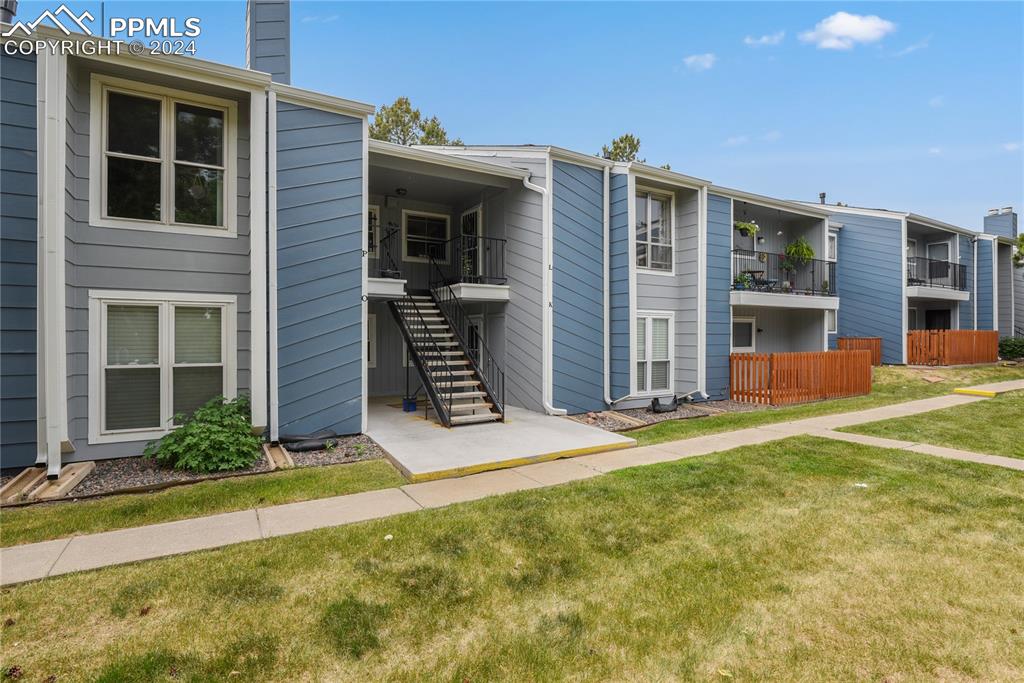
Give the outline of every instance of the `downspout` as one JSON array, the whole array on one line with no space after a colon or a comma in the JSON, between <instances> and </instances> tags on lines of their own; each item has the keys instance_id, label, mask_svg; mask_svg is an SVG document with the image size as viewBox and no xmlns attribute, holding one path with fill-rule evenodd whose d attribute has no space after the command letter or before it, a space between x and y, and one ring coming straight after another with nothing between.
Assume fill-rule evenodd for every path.
<instances>
[{"instance_id":1,"label":"downspout","mask_svg":"<svg viewBox=\"0 0 1024 683\"><path fill-rule=\"evenodd\" d=\"M611 343L610 332L610 227L610 168L606 165L603 170L603 254L604 276L604 310L603 323L604 345L604 380L603 385L604 401L607 406L612 407L615 401L611 398L610 383L610 347Z\"/></svg>"},{"instance_id":2,"label":"downspout","mask_svg":"<svg viewBox=\"0 0 1024 683\"><path fill-rule=\"evenodd\" d=\"M527 189L540 193L542 197L542 307L542 404L547 415L562 416L567 414L567 410L555 408L551 403L551 361L552 319L551 280L552 226L551 197L547 188L531 182L530 178L523 178L523 184ZM551 177L551 165L549 156L547 164L548 181Z\"/></svg>"},{"instance_id":3,"label":"downspout","mask_svg":"<svg viewBox=\"0 0 1024 683\"><path fill-rule=\"evenodd\" d=\"M697 310L698 332L698 392L703 400L708 400L706 371L707 349L706 344L707 326L707 234L708 186L703 184L699 189L698 198L698 303Z\"/></svg>"},{"instance_id":4,"label":"downspout","mask_svg":"<svg viewBox=\"0 0 1024 683\"><path fill-rule=\"evenodd\" d=\"M277 443L279 436L278 338L278 267L277 234L277 94L272 88L268 93L267 121L267 235L268 293L268 361L269 435L271 443Z\"/></svg>"}]
</instances>

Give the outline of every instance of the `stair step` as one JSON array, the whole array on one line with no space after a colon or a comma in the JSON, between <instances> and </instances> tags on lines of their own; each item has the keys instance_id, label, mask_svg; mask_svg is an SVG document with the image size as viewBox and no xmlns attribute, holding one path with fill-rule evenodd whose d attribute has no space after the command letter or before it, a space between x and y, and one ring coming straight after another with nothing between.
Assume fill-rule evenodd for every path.
<instances>
[{"instance_id":1,"label":"stair step","mask_svg":"<svg viewBox=\"0 0 1024 683\"><path fill-rule=\"evenodd\" d=\"M489 411L493 406L493 404L489 402L480 402L482 403L477 403L457 405L451 406L451 413L460 412L474 411L477 409L486 409Z\"/></svg>"},{"instance_id":2,"label":"stair step","mask_svg":"<svg viewBox=\"0 0 1024 683\"><path fill-rule=\"evenodd\" d=\"M450 398L456 399L475 398L481 398L487 395L485 391L468 391L466 392L444 393L439 394L441 398L447 399Z\"/></svg>"},{"instance_id":3,"label":"stair step","mask_svg":"<svg viewBox=\"0 0 1024 683\"><path fill-rule=\"evenodd\" d=\"M473 376L476 374L474 370L453 370L449 372L447 371L440 370L438 371L431 371L432 376L438 375L443 377L452 376Z\"/></svg>"},{"instance_id":4,"label":"stair step","mask_svg":"<svg viewBox=\"0 0 1024 683\"><path fill-rule=\"evenodd\" d=\"M409 327L414 330L433 329L449 329L447 324L421 324L414 321L409 323Z\"/></svg>"},{"instance_id":5,"label":"stair step","mask_svg":"<svg viewBox=\"0 0 1024 683\"><path fill-rule=\"evenodd\" d=\"M461 381L443 382L435 382L435 386L439 389L443 389L455 387L462 387L479 386L480 382L477 380L459 380Z\"/></svg>"},{"instance_id":6,"label":"stair step","mask_svg":"<svg viewBox=\"0 0 1024 683\"><path fill-rule=\"evenodd\" d=\"M448 365L452 366L459 365L468 365L471 363L467 360L429 360L424 362L425 364L431 366Z\"/></svg>"},{"instance_id":7,"label":"stair step","mask_svg":"<svg viewBox=\"0 0 1024 683\"><path fill-rule=\"evenodd\" d=\"M493 413L488 413L484 414L480 414L456 416L451 416L450 421L453 425L497 421L500 417L500 415Z\"/></svg>"},{"instance_id":8,"label":"stair step","mask_svg":"<svg viewBox=\"0 0 1024 683\"><path fill-rule=\"evenodd\" d=\"M464 353L461 351L434 351L428 350L420 352L420 355L424 357L452 356L464 356Z\"/></svg>"}]
</instances>

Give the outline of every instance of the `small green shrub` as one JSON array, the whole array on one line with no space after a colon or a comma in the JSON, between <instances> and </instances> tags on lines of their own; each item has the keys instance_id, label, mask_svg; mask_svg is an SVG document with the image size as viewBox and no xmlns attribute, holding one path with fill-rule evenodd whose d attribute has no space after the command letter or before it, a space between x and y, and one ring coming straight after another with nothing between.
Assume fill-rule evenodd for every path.
<instances>
[{"instance_id":1,"label":"small green shrub","mask_svg":"<svg viewBox=\"0 0 1024 683\"><path fill-rule=\"evenodd\" d=\"M244 395L228 402L222 397L216 397L194 411L191 416L176 415L175 420L181 425L157 441L150 442L145 449L145 456L154 457L163 466L203 473L234 470L249 467L259 458L262 440L251 431L249 398Z\"/></svg>"},{"instance_id":2,"label":"small green shrub","mask_svg":"<svg viewBox=\"0 0 1024 683\"><path fill-rule=\"evenodd\" d=\"M1004 359L1020 359L1024 358L1024 337L1005 337L999 340L999 356Z\"/></svg>"}]
</instances>

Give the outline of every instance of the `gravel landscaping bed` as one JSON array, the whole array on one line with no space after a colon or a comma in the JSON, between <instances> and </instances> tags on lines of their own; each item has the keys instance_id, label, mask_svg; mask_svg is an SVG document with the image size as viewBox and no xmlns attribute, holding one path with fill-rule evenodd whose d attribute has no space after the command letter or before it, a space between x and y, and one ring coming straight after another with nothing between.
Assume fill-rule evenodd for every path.
<instances>
[{"instance_id":1,"label":"gravel landscaping bed","mask_svg":"<svg viewBox=\"0 0 1024 683\"><path fill-rule=\"evenodd\" d=\"M259 459L249 468L227 472L201 474L159 467L154 459L139 457L122 458L96 461L96 468L70 492L69 498L150 487L158 488L173 483L195 482L243 474L266 472L272 470L262 452Z\"/></svg>"},{"instance_id":2,"label":"gravel landscaping bed","mask_svg":"<svg viewBox=\"0 0 1024 683\"><path fill-rule=\"evenodd\" d=\"M625 431L670 420L697 418L731 412L747 412L771 409L767 406L724 400L696 403L681 403L675 411L660 413L652 412L648 407L589 413L571 416L574 420L610 431L616 432Z\"/></svg>"},{"instance_id":3,"label":"gravel landscaping bed","mask_svg":"<svg viewBox=\"0 0 1024 683\"><path fill-rule=\"evenodd\" d=\"M385 454L379 445L366 435L357 435L336 437L334 449L301 452L295 451L288 451L296 467L304 467L342 464L382 458Z\"/></svg>"}]
</instances>

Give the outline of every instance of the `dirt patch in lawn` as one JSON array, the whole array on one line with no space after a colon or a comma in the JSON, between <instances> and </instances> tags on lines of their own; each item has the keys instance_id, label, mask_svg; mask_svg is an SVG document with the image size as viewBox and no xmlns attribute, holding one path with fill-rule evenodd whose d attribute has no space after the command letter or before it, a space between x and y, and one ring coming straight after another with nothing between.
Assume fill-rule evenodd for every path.
<instances>
[{"instance_id":1,"label":"dirt patch in lawn","mask_svg":"<svg viewBox=\"0 0 1024 683\"><path fill-rule=\"evenodd\" d=\"M384 450L367 435L359 434L357 435L336 437L331 448L313 451L288 451L296 467L322 466L327 465L341 464L376 459L384 457Z\"/></svg>"},{"instance_id":2,"label":"dirt patch in lawn","mask_svg":"<svg viewBox=\"0 0 1024 683\"><path fill-rule=\"evenodd\" d=\"M627 431L670 420L692 419L727 413L737 413L771 409L767 406L744 403L727 400L695 403L681 403L675 411L656 413L648 407L588 413L571 416L571 418L579 422L615 432Z\"/></svg>"}]
</instances>

